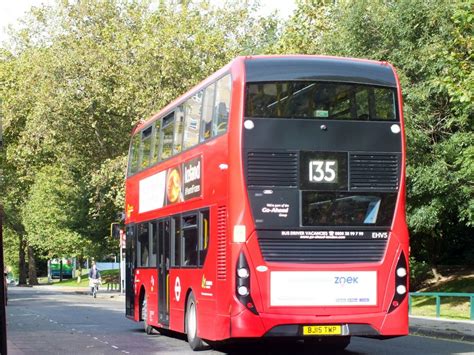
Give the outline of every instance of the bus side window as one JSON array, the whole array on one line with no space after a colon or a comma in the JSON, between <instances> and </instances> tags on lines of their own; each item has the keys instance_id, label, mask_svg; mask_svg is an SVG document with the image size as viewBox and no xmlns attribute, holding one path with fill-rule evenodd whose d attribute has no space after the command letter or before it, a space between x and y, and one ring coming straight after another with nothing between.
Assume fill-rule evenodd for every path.
<instances>
[{"instance_id":1,"label":"bus side window","mask_svg":"<svg viewBox=\"0 0 474 355\"><path fill-rule=\"evenodd\" d=\"M173 155L176 154L180 153L182 149L183 130L184 118L184 108L183 106L179 106L176 111L175 114L175 124L173 142Z\"/></svg>"},{"instance_id":2,"label":"bus side window","mask_svg":"<svg viewBox=\"0 0 474 355\"><path fill-rule=\"evenodd\" d=\"M171 257L170 250L170 231L171 233L170 219L166 218L158 223L158 237L159 249L161 248L159 255L159 259L158 261L159 267L165 270L169 269L170 265L170 255Z\"/></svg>"},{"instance_id":3,"label":"bus side window","mask_svg":"<svg viewBox=\"0 0 474 355\"><path fill-rule=\"evenodd\" d=\"M183 143L184 149L191 148L199 143L199 137L201 117L202 105L203 91L200 91L192 97L186 101L185 106L185 125Z\"/></svg>"},{"instance_id":4,"label":"bus side window","mask_svg":"<svg viewBox=\"0 0 474 355\"><path fill-rule=\"evenodd\" d=\"M182 227L183 253L184 261L183 266L197 266L198 262L198 232L197 217L196 213L191 215L183 216L182 219Z\"/></svg>"},{"instance_id":5,"label":"bus side window","mask_svg":"<svg viewBox=\"0 0 474 355\"><path fill-rule=\"evenodd\" d=\"M163 121L161 133L161 143L162 141L161 158L163 160L169 158L172 154L173 145L174 125L174 111L163 118Z\"/></svg>"},{"instance_id":6,"label":"bus side window","mask_svg":"<svg viewBox=\"0 0 474 355\"><path fill-rule=\"evenodd\" d=\"M161 124L161 119L159 119L154 122L153 127L154 125L153 136L153 142L151 164L156 164L159 160L160 155L161 139L161 130L160 132Z\"/></svg>"},{"instance_id":7,"label":"bus side window","mask_svg":"<svg viewBox=\"0 0 474 355\"><path fill-rule=\"evenodd\" d=\"M138 227L138 266L145 267L149 267L149 226L147 222L139 224Z\"/></svg>"},{"instance_id":8,"label":"bus side window","mask_svg":"<svg viewBox=\"0 0 474 355\"><path fill-rule=\"evenodd\" d=\"M150 246L149 251L150 257L149 262L149 266L154 267L158 266L157 265L157 256L158 252L157 237L158 233L157 229L158 225L158 222L154 222L150 223L150 240L149 244Z\"/></svg>"},{"instance_id":9,"label":"bus side window","mask_svg":"<svg viewBox=\"0 0 474 355\"><path fill-rule=\"evenodd\" d=\"M201 141L204 141L212 137L212 125L213 111L215 95L215 83L211 83L205 90L204 95L202 112L201 135Z\"/></svg>"},{"instance_id":10,"label":"bus side window","mask_svg":"<svg viewBox=\"0 0 474 355\"><path fill-rule=\"evenodd\" d=\"M182 264L181 258L182 254L181 237L181 228L180 217L178 216L171 219L172 223L171 244L171 251L172 249L171 255L173 255L172 262L171 266L181 266Z\"/></svg>"},{"instance_id":11,"label":"bus side window","mask_svg":"<svg viewBox=\"0 0 474 355\"><path fill-rule=\"evenodd\" d=\"M135 233L136 227L135 225L129 225L126 229L126 259L127 267L130 269L134 269L136 266L136 241L135 237L136 237Z\"/></svg>"},{"instance_id":12,"label":"bus side window","mask_svg":"<svg viewBox=\"0 0 474 355\"><path fill-rule=\"evenodd\" d=\"M198 265L203 267L205 260L209 244L210 223L209 216L209 211L207 210L200 213L200 229L199 238L200 236L199 245L199 261Z\"/></svg>"},{"instance_id":13,"label":"bus side window","mask_svg":"<svg viewBox=\"0 0 474 355\"><path fill-rule=\"evenodd\" d=\"M132 142L130 150L129 165L129 175L131 175L137 172L138 172L139 165L139 161L140 139L141 135L140 133L136 133L132 139Z\"/></svg>"},{"instance_id":14,"label":"bus side window","mask_svg":"<svg viewBox=\"0 0 474 355\"><path fill-rule=\"evenodd\" d=\"M151 145L152 141L152 125L141 132L141 144L140 146L141 164L140 170L147 168L150 164Z\"/></svg>"},{"instance_id":15,"label":"bus side window","mask_svg":"<svg viewBox=\"0 0 474 355\"><path fill-rule=\"evenodd\" d=\"M214 108L214 116L213 121L214 123L213 136L221 134L226 132L227 130L230 106L231 90L231 79L230 75L226 75L218 81L217 80L216 96Z\"/></svg>"}]
</instances>

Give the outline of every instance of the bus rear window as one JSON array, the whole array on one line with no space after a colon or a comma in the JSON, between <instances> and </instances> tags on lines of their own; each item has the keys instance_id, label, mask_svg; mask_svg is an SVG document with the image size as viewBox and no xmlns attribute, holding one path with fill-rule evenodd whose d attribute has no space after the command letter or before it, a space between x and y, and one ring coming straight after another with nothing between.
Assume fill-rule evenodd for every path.
<instances>
[{"instance_id":1,"label":"bus rear window","mask_svg":"<svg viewBox=\"0 0 474 355\"><path fill-rule=\"evenodd\" d=\"M394 211L396 199L396 194L392 193L325 193L303 191L302 196L302 209L303 225L308 226L390 226Z\"/></svg>"},{"instance_id":2,"label":"bus rear window","mask_svg":"<svg viewBox=\"0 0 474 355\"><path fill-rule=\"evenodd\" d=\"M248 83L246 89L246 117L277 118L309 118L343 120L373 120L392 121L397 119L395 100L395 89L391 88L345 83L312 82L304 81L289 81L287 82L270 82Z\"/></svg>"}]
</instances>

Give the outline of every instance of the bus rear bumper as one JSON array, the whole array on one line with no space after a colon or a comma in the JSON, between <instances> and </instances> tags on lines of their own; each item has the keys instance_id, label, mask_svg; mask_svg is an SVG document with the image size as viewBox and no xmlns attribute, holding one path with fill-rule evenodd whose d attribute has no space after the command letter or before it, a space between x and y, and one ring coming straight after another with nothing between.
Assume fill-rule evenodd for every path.
<instances>
[{"instance_id":1,"label":"bus rear bumper","mask_svg":"<svg viewBox=\"0 0 474 355\"><path fill-rule=\"evenodd\" d=\"M291 324L289 325L282 325L276 326L268 331L264 336L269 338L276 337L287 337L298 338L303 337L301 330L302 326L299 324ZM371 326L367 324L344 324L344 331L342 335L373 337L380 337L381 335Z\"/></svg>"},{"instance_id":2,"label":"bus rear bumper","mask_svg":"<svg viewBox=\"0 0 474 355\"><path fill-rule=\"evenodd\" d=\"M343 331L343 335L368 337L377 338L389 338L399 336L403 336L408 334L408 314L401 308L389 314L384 312L368 314L358 315L351 314L326 317L311 316L305 315L295 315L271 314L261 313L257 316L249 311L245 311L231 318L231 337L242 338L267 337L282 337L303 338L302 328L306 325L342 325Z\"/></svg>"}]
</instances>

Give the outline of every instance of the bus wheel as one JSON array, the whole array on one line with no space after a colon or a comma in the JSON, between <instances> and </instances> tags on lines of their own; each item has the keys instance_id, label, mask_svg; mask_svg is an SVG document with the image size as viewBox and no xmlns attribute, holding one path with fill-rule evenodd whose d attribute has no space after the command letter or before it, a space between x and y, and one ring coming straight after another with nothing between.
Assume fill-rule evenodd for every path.
<instances>
[{"instance_id":1,"label":"bus wheel","mask_svg":"<svg viewBox=\"0 0 474 355\"><path fill-rule=\"evenodd\" d=\"M195 298L193 294L194 293L190 293L187 303L186 311L185 326L187 337L188 342L191 348L196 351L205 349L206 348L205 344L202 339L197 336L197 310Z\"/></svg>"},{"instance_id":2,"label":"bus wheel","mask_svg":"<svg viewBox=\"0 0 474 355\"><path fill-rule=\"evenodd\" d=\"M144 324L144 329L147 335L152 334L153 328L152 326L148 325L147 320L147 307L146 296L145 294L143 298L141 312Z\"/></svg>"}]
</instances>

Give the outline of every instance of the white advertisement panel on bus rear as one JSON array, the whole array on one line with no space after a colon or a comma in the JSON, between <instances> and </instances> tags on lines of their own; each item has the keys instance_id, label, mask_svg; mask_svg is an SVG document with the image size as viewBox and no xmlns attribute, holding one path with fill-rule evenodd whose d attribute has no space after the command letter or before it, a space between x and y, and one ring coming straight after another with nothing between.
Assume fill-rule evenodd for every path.
<instances>
[{"instance_id":1,"label":"white advertisement panel on bus rear","mask_svg":"<svg viewBox=\"0 0 474 355\"><path fill-rule=\"evenodd\" d=\"M377 273L374 271L302 271L298 272L276 271L271 273L271 306L371 306L377 304Z\"/></svg>"}]
</instances>

